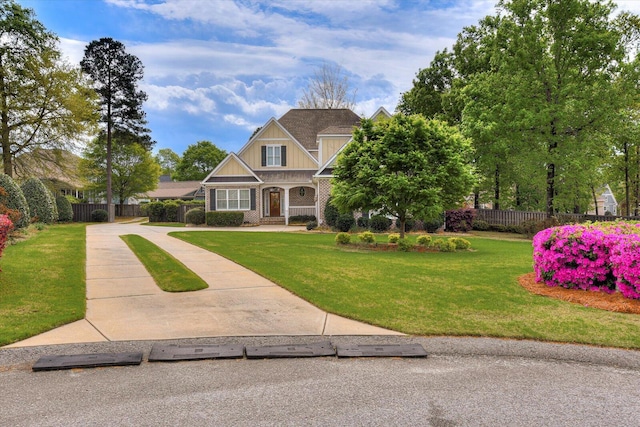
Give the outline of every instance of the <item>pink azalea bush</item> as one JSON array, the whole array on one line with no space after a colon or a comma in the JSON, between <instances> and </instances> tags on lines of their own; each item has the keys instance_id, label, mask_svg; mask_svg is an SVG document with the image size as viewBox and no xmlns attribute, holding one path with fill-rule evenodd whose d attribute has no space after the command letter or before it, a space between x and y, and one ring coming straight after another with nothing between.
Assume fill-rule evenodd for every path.
<instances>
[{"instance_id":1,"label":"pink azalea bush","mask_svg":"<svg viewBox=\"0 0 640 427\"><path fill-rule=\"evenodd\" d=\"M0 257L1 257L7 241L9 233L13 230L13 224L8 215L0 215Z\"/></svg>"},{"instance_id":2,"label":"pink azalea bush","mask_svg":"<svg viewBox=\"0 0 640 427\"><path fill-rule=\"evenodd\" d=\"M555 286L611 293L618 290L627 298L640 298L640 225L621 222L580 225L569 225L545 229L534 236L533 242L534 250L534 270L536 274L536 280L544 282L549 286Z\"/></svg>"},{"instance_id":3,"label":"pink azalea bush","mask_svg":"<svg viewBox=\"0 0 640 427\"><path fill-rule=\"evenodd\" d=\"M612 271L617 280L617 285L618 289L625 297L633 299L640 299L640 235L636 234L630 234L619 240L618 244L613 247L610 256Z\"/></svg>"}]
</instances>

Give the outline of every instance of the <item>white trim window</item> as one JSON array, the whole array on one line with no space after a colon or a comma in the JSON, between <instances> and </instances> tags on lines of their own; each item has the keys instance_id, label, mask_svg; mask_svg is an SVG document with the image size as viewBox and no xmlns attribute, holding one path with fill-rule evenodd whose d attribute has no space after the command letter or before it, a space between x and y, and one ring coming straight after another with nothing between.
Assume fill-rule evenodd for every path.
<instances>
[{"instance_id":1,"label":"white trim window","mask_svg":"<svg viewBox=\"0 0 640 427\"><path fill-rule=\"evenodd\" d=\"M250 210L251 206L251 194L250 189L216 189L216 210L225 211L225 210L236 211Z\"/></svg>"},{"instance_id":2,"label":"white trim window","mask_svg":"<svg viewBox=\"0 0 640 427\"><path fill-rule=\"evenodd\" d=\"M266 145L266 154L267 166L270 167L281 166L281 145Z\"/></svg>"}]
</instances>

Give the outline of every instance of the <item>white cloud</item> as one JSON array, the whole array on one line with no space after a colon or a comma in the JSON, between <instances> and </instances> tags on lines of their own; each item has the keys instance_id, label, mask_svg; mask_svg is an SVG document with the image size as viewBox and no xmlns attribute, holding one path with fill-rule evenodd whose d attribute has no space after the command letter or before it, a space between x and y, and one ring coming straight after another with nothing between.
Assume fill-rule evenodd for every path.
<instances>
[{"instance_id":1,"label":"white cloud","mask_svg":"<svg viewBox=\"0 0 640 427\"><path fill-rule=\"evenodd\" d=\"M205 88L190 89L178 86L141 85L141 89L146 92L148 96L148 100L146 104L148 108L161 111L170 109L181 110L193 115L207 114L216 112L216 103L210 96L210 91Z\"/></svg>"}]
</instances>

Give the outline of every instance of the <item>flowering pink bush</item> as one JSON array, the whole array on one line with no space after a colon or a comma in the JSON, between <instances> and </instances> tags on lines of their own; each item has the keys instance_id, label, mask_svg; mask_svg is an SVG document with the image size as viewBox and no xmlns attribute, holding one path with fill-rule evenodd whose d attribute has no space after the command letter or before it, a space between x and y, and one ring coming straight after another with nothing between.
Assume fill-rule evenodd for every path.
<instances>
[{"instance_id":1,"label":"flowering pink bush","mask_svg":"<svg viewBox=\"0 0 640 427\"><path fill-rule=\"evenodd\" d=\"M7 241L9 233L13 230L13 224L8 215L0 215L0 257L1 257Z\"/></svg>"},{"instance_id":2,"label":"flowering pink bush","mask_svg":"<svg viewBox=\"0 0 640 427\"><path fill-rule=\"evenodd\" d=\"M617 285L618 289L625 297L635 299L640 299L640 234L624 235L612 249L610 256L611 266L613 274L617 279Z\"/></svg>"},{"instance_id":3,"label":"flowering pink bush","mask_svg":"<svg viewBox=\"0 0 640 427\"><path fill-rule=\"evenodd\" d=\"M537 281L542 281L550 286L558 286L611 293L618 289L628 298L640 298L640 224L616 222L612 223L581 225L570 225L545 229L534 236L534 269Z\"/></svg>"}]
</instances>

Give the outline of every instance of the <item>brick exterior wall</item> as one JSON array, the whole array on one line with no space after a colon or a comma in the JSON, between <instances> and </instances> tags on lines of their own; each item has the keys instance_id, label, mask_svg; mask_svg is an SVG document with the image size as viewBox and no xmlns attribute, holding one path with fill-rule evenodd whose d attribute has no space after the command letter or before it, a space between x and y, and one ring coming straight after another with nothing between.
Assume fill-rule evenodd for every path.
<instances>
[{"instance_id":1,"label":"brick exterior wall","mask_svg":"<svg viewBox=\"0 0 640 427\"><path fill-rule=\"evenodd\" d=\"M293 187L289 192L289 206L315 206L315 189L311 187ZM305 196L300 196L300 188L305 188Z\"/></svg>"},{"instance_id":2,"label":"brick exterior wall","mask_svg":"<svg viewBox=\"0 0 640 427\"><path fill-rule=\"evenodd\" d=\"M254 186L238 186L234 185L224 186L222 185L217 188L224 189L255 189L256 198L255 202L256 210L242 211L244 214L244 222L254 224L258 224L260 221L261 193L258 187ZM205 190L205 211L211 211L211 203L210 192L215 187L207 186Z\"/></svg>"},{"instance_id":3,"label":"brick exterior wall","mask_svg":"<svg viewBox=\"0 0 640 427\"><path fill-rule=\"evenodd\" d=\"M318 193L319 209L318 218L319 224L324 224L325 220L324 219L324 210L328 199L329 199L331 191L331 185L330 178L318 178L318 186L319 190Z\"/></svg>"}]
</instances>

